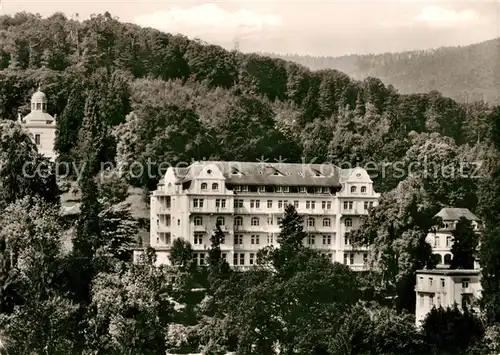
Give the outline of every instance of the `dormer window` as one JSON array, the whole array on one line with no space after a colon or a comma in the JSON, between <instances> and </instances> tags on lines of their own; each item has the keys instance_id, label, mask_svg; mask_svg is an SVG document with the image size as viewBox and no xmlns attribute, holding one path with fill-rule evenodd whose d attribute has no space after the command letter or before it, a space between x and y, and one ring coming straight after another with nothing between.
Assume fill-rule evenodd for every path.
<instances>
[{"instance_id":1,"label":"dormer window","mask_svg":"<svg viewBox=\"0 0 500 355\"><path fill-rule=\"evenodd\" d=\"M303 193L307 192L307 191L306 187L300 187L300 192Z\"/></svg>"},{"instance_id":2,"label":"dormer window","mask_svg":"<svg viewBox=\"0 0 500 355\"><path fill-rule=\"evenodd\" d=\"M321 187L317 188L316 189L315 191L317 191L315 192L319 194L323 192L321 191L323 191Z\"/></svg>"},{"instance_id":3,"label":"dormer window","mask_svg":"<svg viewBox=\"0 0 500 355\"><path fill-rule=\"evenodd\" d=\"M212 186L212 190L214 191L218 191L219 189L219 185L217 183L213 183Z\"/></svg>"},{"instance_id":4,"label":"dormer window","mask_svg":"<svg viewBox=\"0 0 500 355\"><path fill-rule=\"evenodd\" d=\"M352 227L352 219L348 218L346 219L345 219L344 223L346 227Z\"/></svg>"},{"instance_id":5,"label":"dormer window","mask_svg":"<svg viewBox=\"0 0 500 355\"><path fill-rule=\"evenodd\" d=\"M277 186L275 190L277 191L275 192L282 192L282 186Z\"/></svg>"},{"instance_id":6,"label":"dormer window","mask_svg":"<svg viewBox=\"0 0 500 355\"><path fill-rule=\"evenodd\" d=\"M36 103L36 108L37 110L41 110L41 103Z\"/></svg>"},{"instance_id":7,"label":"dormer window","mask_svg":"<svg viewBox=\"0 0 500 355\"><path fill-rule=\"evenodd\" d=\"M352 186L351 189L351 193L356 193L357 191L357 187L356 186Z\"/></svg>"},{"instance_id":8,"label":"dormer window","mask_svg":"<svg viewBox=\"0 0 500 355\"><path fill-rule=\"evenodd\" d=\"M240 185L236 185L235 187L234 185L234 191L241 191L241 186Z\"/></svg>"},{"instance_id":9,"label":"dormer window","mask_svg":"<svg viewBox=\"0 0 500 355\"><path fill-rule=\"evenodd\" d=\"M246 185L242 186L242 190L243 192L247 192L248 191L248 187L249 186Z\"/></svg>"},{"instance_id":10,"label":"dormer window","mask_svg":"<svg viewBox=\"0 0 500 355\"><path fill-rule=\"evenodd\" d=\"M289 186L284 186L283 189L284 192L287 193L289 192Z\"/></svg>"},{"instance_id":11,"label":"dormer window","mask_svg":"<svg viewBox=\"0 0 500 355\"><path fill-rule=\"evenodd\" d=\"M201 190L207 190L207 183L202 183L201 186Z\"/></svg>"},{"instance_id":12,"label":"dormer window","mask_svg":"<svg viewBox=\"0 0 500 355\"><path fill-rule=\"evenodd\" d=\"M266 191L265 186L259 186L258 191L261 192L265 192Z\"/></svg>"}]
</instances>

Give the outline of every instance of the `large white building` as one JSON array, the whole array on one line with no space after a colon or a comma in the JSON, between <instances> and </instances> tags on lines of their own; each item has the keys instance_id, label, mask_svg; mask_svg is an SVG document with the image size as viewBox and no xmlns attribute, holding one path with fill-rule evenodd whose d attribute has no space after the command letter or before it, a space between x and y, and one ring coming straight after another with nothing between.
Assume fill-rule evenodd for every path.
<instances>
[{"instance_id":1,"label":"large white building","mask_svg":"<svg viewBox=\"0 0 500 355\"><path fill-rule=\"evenodd\" d=\"M18 119L21 124L30 134L37 147L39 153L47 157L52 160L55 160L56 154L54 150L54 146L56 135L56 120L47 111L48 100L45 94L38 89L32 96L31 101L31 112L23 118L20 113Z\"/></svg>"},{"instance_id":2,"label":"large white building","mask_svg":"<svg viewBox=\"0 0 500 355\"><path fill-rule=\"evenodd\" d=\"M150 246L156 250L157 264L169 264L169 252L173 241L177 238L182 238L190 242L195 252L198 264L205 264L210 245L210 237L219 221L226 236L221 246L222 253L230 265L245 269L255 264L258 250L269 245L278 246L277 237L280 231L279 224L287 204L293 204L304 220L305 230L309 235L303 243L328 255L331 260L350 265L355 270L365 270L368 253L366 248L353 248L348 232L361 224L361 217L367 214L370 207L376 205L380 195L373 190L373 182L363 168L343 169L327 164L283 164L203 161L195 163L186 168L169 168L151 197L151 219Z\"/></svg>"},{"instance_id":3,"label":"large white building","mask_svg":"<svg viewBox=\"0 0 500 355\"><path fill-rule=\"evenodd\" d=\"M420 326L422 322L430 311L435 307L450 308L457 304L458 308L462 310L466 307L471 311L479 312L479 308L477 302L481 295L480 270L455 270L437 269L435 270L421 270L417 271L417 282L415 287L416 295L416 325Z\"/></svg>"},{"instance_id":4,"label":"large white building","mask_svg":"<svg viewBox=\"0 0 500 355\"><path fill-rule=\"evenodd\" d=\"M433 253L438 256L439 262L437 266L440 268L448 268L452 259L451 249L453 244L453 236L452 232L456 229L454 228L462 216L471 221L471 223L475 231L479 234L481 230L481 226L479 218L476 216L469 210L465 208L443 208L436 216L441 217L443 224L441 227L437 227L428 234L426 239L428 243L430 243L433 249ZM476 268L480 267L476 262Z\"/></svg>"}]
</instances>

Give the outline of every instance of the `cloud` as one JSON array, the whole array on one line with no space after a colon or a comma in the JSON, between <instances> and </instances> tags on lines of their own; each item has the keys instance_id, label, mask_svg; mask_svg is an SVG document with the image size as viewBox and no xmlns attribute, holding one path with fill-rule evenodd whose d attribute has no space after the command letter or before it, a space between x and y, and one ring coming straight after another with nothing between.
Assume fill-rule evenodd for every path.
<instances>
[{"instance_id":1,"label":"cloud","mask_svg":"<svg viewBox=\"0 0 500 355\"><path fill-rule=\"evenodd\" d=\"M413 18L418 22L424 23L432 26L441 27L452 27L457 25L468 24L479 21L479 16L475 11L470 9L462 10L456 10L448 9L436 6L427 6L422 9L419 15Z\"/></svg>"},{"instance_id":2,"label":"cloud","mask_svg":"<svg viewBox=\"0 0 500 355\"><path fill-rule=\"evenodd\" d=\"M227 11L215 4L208 3L188 8L175 7L167 11L144 14L136 17L134 22L139 25L143 26L152 27L166 32L179 33L192 37L199 37L206 40L223 39L220 37L238 37L259 32L265 29L281 27L283 22L280 16L273 14L264 14L245 9L240 9L234 12Z\"/></svg>"}]
</instances>

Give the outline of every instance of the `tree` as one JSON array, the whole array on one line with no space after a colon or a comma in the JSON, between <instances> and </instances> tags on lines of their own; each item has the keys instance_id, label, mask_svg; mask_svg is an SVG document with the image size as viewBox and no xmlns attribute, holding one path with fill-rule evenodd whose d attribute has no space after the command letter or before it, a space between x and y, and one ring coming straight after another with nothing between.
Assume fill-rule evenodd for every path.
<instances>
[{"instance_id":1,"label":"tree","mask_svg":"<svg viewBox=\"0 0 500 355\"><path fill-rule=\"evenodd\" d=\"M59 201L59 190L57 185L55 173L53 165L45 158L38 154L36 146L32 141L29 136L21 127L18 123L10 121L0 121L0 162L2 163L0 169L0 208L5 208L8 204L13 202L26 196L38 196L51 203L57 204Z\"/></svg>"},{"instance_id":2,"label":"tree","mask_svg":"<svg viewBox=\"0 0 500 355\"><path fill-rule=\"evenodd\" d=\"M464 217L461 217L457 223L455 229L452 233L453 239L453 244L451 250L453 257L450 267L452 269L473 269L478 243L478 235L476 234L470 221Z\"/></svg>"},{"instance_id":3,"label":"tree","mask_svg":"<svg viewBox=\"0 0 500 355\"><path fill-rule=\"evenodd\" d=\"M192 270L196 265L194 261L194 257L192 248L189 242L181 238L178 238L173 241L172 246L169 257L172 264L179 267L184 270Z\"/></svg>"},{"instance_id":4,"label":"tree","mask_svg":"<svg viewBox=\"0 0 500 355\"><path fill-rule=\"evenodd\" d=\"M231 270L228 263L226 259L222 259L222 255L220 245L223 241L225 239L225 235L221 228L221 224L217 223L215 232L212 235L210 239L211 245L208 255L208 263L210 271L211 285L215 286L217 279L221 277L226 278L229 274Z\"/></svg>"},{"instance_id":5,"label":"tree","mask_svg":"<svg viewBox=\"0 0 500 355\"><path fill-rule=\"evenodd\" d=\"M445 309L441 308L433 308L426 317L422 325L424 335L426 343L434 347L438 351L457 354L461 353L484 336L484 327L480 319L475 315L466 309L462 312L458 309L457 304L452 308Z\"/></svg>"}]
</instances>

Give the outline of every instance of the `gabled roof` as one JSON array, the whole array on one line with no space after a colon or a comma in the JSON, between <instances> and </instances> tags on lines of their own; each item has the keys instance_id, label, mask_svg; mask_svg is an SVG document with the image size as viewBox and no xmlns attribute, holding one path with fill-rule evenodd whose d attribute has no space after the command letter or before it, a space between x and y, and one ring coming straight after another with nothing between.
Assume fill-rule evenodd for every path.
<instances>
[{"instance_id":1,"label":"gabled roof","mask_svg":"<svg viewBox=\"0 0 500 355\"><path fill-rule=\"evenodd\" d=\"M297 164L248 162L201 161L203 162L196 162L186 168L174 168L174 173L178 180L178 184L190 181L197 177L200 172L208 165L213 165L217 167L225 178L227 184L246 185L271 185L294 186L311 186L334 187L340 187L340 175L341 169L335 166L328 164Z\"/></svg>"},{"instance_id":2,"label":"gabled roof","mask_svg":"<svg viewBox=\"0 0 500 355\"><path fill-rule=\"evenodd\" d=\"M479 221L479 218L472 213L469 209L465 208L443 208L436 216L440 217L445 221L454 221L458 220L462 217L464 217L471 221Z\"/></svg>"}]
</instances>

